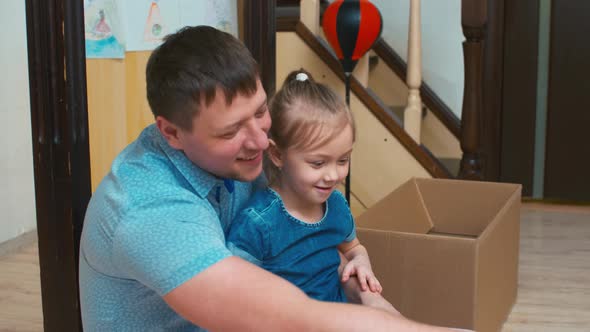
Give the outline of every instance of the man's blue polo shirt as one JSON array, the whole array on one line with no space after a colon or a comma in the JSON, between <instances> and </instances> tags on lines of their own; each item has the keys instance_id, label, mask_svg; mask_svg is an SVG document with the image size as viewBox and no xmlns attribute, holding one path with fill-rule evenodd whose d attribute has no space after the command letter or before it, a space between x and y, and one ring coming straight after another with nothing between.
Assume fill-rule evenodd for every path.
<instances>
[{"instance_id":1,"label":"man's blue polo shirt","mask_svg":"<svg viewBox=\"0 0 590 332\"><path fill-rule=\"evenodd\" d=\"M162 300L163 296L210 266L231 255L225 244L225 233L234 217L251 195L254 185L249 183L226 181L218 178L194 165L183 153L170 147L155 126L151 125L114 160L110 173L105 177L91 198L86 214L80 249L80 292L83 324L86 331L196 331L200 330L179 316Z\"/></svg>"}]
</instances>

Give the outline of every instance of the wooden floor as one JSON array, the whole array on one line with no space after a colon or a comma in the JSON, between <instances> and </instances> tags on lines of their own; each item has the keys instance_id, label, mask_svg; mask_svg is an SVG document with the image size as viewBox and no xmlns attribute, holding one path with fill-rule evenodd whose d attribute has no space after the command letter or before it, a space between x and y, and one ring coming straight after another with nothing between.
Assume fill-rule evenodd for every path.
<instances>
[{"instance_id":1,"label":"wooden floor","mask_svg":"<svg viewBox=\"0 0 590 332\"><path fill-rule=\"evenodd\" d=\"M38 331L43 331L43 322L41 306L40 277L40 272L38 260L38 252L36 243L23 248L16 252L0 258L0 332L17 331L21 332Z\"/></svg>"},{"instance_id":2,"label":"wooden floor","mask_svg":"<svg viewBox=\"0 0 590 332\"><path fill-rule=\"evenodd\" d=\"M552 331L566 332L575 331L590 331L590 207L568 207L527 203L522 206L519 296L511 314L502 331L533 331L537 332ZM9 331L42 331L42 318L40 294L39 272L36 243L25 247L17 252L0 258L0 332Z\"/></svg>"},{"instance_id":3,"label":"wooden floor","mask_svg":"<svg viewBox=\"0 0 590 332\"><path fill-rule=\"evenodd\" d=\"M523 204L522 210L518 299L510 316L502 331L557 331L561 332L578 331L590 332L590 207L580 207L544 206L537 204Z\"/></svg>"}]
</instances>

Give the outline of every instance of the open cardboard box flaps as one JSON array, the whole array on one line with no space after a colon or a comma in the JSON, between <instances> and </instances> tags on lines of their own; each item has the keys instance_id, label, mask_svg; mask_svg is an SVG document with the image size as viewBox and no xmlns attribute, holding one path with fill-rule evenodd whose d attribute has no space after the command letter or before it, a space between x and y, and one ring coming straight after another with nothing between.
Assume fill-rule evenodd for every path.
<instances>
[{"instance_id":1,"label":"open cardboard box flaps","mask_svg":"<svg viewBox=\"0 0 590 332\"><path fill-rule=\"evenodd\" d=\"M374 270L384 288L383 295L405 316L423 322L439 325L473 329L480 331L498 331L509 314L517 294L520 207L521 185L471 181L413 178L392 192L357 218L358 236L369 252Z\"/></svg>"}]
</instances>

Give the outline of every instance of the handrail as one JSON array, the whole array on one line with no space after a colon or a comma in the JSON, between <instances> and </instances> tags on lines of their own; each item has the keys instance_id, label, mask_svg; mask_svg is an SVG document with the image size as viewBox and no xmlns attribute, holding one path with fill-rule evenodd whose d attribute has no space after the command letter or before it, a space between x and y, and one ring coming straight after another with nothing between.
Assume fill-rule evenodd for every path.
<instances>
[{"instance_id":1,"label":"handrail","mask_svg":"<svg viewBox=\"0 0 590 332\"><path fill-rule=\"evenodd\" d=\"M438 178L451 178L453 177L447 169L422 145L417 144L406 132L402 127L397 118L389 108L381 102L379 98L369 89L364 87L353 75L351 78L351 90L359 99L372 113L398 140L432 176ZM303 23L297 22L293 28L296 33L323 61L344 83L345 77L340 64L338 60L322 42L319 38L312 33ZM277 22L277 26L282 28L277 31L294 31L292 30L285 30L293 23L281 23Z\"/></svg>"}]
</instances>

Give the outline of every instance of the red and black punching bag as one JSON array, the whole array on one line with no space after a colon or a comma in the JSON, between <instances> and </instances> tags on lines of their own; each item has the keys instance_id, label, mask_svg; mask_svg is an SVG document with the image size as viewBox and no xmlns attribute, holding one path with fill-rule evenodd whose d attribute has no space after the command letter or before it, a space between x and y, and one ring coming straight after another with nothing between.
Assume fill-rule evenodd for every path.
<instances>
[{"instance_id":1,"label":"red and black punching bag","mask_svg":"<svg viewBox=\"0 0 590 332\"><path fill-rule=\"evenodd\" d=\"M350 74L353 70L358 60L371 48L382 32L382 18L378 9L369 0L340 0L332 2L324 13L322 25L326 37L343 66L344 72Z\"/></svg>"}]
</instances>

